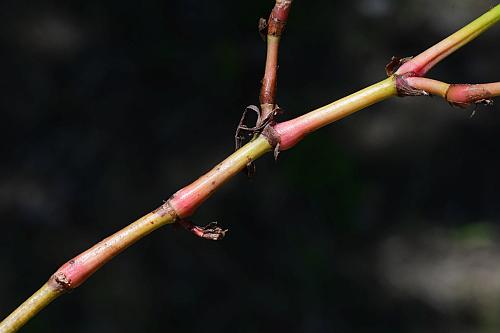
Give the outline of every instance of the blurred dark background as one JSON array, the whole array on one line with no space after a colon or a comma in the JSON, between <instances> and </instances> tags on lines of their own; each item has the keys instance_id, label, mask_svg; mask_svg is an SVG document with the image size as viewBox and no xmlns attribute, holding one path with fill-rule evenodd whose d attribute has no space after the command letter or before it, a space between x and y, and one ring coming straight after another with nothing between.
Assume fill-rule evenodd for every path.
<instances>
[{"instance_id":1,"label":"blurred dark background","mask_svg":"<svg viewBox=\"0 0 500 333\"><path fill-rule=\"evenodd\" d=\"M203 241L170 226L160 229L106 265L82 287L56 301L26 326L23 332L275 332L500 332L500 179L500 107L480 107L477 112L453 108L439 98L407 98L390 100L362 111L311 135L294 149L281 154L277 164L269 155L258 161L256 178L249 181L242 173L201 207L192 221L202 225L215 220L231 230L223 242ZM0 108L1 112L0 215L2 230L0 242L0 318L5 316L44 283L61 264L106 236L160 205L173 192L197 178L232 151L234 129L246 104L257 104L266 48L257 32L257 19L268 15L274 1L119 1L34 2L6 1L0 2ZM499 2L491 0L402 1L390 0L331 1L295 1L281 49L278 102L287 111L282 120L295 117L384 78L384 66L391 57L414 55L458 29ZM490 82L499 80L499 27L495 27L433 69L429 76L449 82Z\"/></svg>"}]
</instances>

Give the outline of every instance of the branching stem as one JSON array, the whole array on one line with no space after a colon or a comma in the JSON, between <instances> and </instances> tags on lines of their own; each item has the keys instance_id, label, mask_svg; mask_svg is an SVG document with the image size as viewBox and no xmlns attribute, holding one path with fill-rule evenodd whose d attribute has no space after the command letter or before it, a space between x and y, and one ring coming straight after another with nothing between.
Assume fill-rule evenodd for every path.
<instances>
[{"instance_id":1,"label":"branching stem","mask_svg":"<svg viewBox=\"0 0 500 333\"><path fill-rule=\"evenodd\" d=\"M397 72L398 76L393 76L330 104L292 120L266 127L260 135L239 149L197 180L177 192L166 202L157 209L110 236L63 265L52 275L46 284L0 323L0 333L10 333L15 332L52 301L62 294L79 286L101 267L119 253L159 227L188 217L221 186L255 160L267 152L271 151L279 142L281 150L290 149L308 134L350 114L397 94L396 78L403 74L412 73L404 78L416 87L450 99L474 96L479 88L488 91L491 96L499 96L499 83L479 85L451 85L430 79L420 80L410 77L424 75L432 66L458 48L471 40L500 19L500 4L493 9L453 35L401 66ZM275 15L275 19L269 21L268 35L271 31L271 40L281 33L287 18L291 1L277 0L271 18ZM272 58L266 66L270 70L269 81L263 82L264 98L261 102L275 104L274 99L266 99L268 87L272 97L275 89L275 72L273 84L272 68L276 69L278 42L272 42L268 56Z\"/></svg>"}]
</instances>

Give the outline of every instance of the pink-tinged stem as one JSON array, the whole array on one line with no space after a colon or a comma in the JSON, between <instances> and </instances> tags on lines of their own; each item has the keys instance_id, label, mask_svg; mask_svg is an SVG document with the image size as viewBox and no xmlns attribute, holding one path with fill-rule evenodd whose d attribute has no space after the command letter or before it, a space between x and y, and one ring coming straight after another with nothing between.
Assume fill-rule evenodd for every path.
<instances>
[{"instance_id":1,"label":"pink-tinged stem","mask_svg":"<svg viewBox=\"0 0 500 333\"><path fill-rule=\"evenodd\" d=\"M65 292L79 286L102 266L122 251L140 239L161 226L183 219L193 214L197 207L210 197L216 190L231 178L245 168L247 164L273 149L271 144L276 138L268 139L265 135L261 135L235 152L204 175L192 183L177 192L164 204L157 209L102 241L86 251L67 262L56 271L40 291L34 294L30 300L24 303L0 324L0 333L9 333L14 332L21 327L33 316L54 299ZM365 107L396 94L396 90L393 76L329 105L311 112L292 121L279 124L275 127L277 139L281 142L283 149L288 149L308 133ZM197 235L206 238L207 229L199 228L186 221L181 224Z\"/></svg>"},{"instance_id":2,"label":"pink-tinged stem","mask_svg":"<svg viewBox=\"0 0 500 333\"><path fill-rule=\"evenodd\" d=\"M429 93L443 97L450 103L461 106L465 106L483 101L500 95L500 82L481 84L450 84L431 79L418 77L407 77L406 81L408 85L416 89L425 91Z\"/></svg>"},{"instance_id":3,"label":"pink-tinged stem","mask_svg":"<svg viewBox=\"0 0 500 333\"><path fill-rule=\"evenodd\" d=\"M49 282L54 283L59 287L63 289L73 289L79 286L91 275L111 259L143 237L160 227L166 224L171 223L176 220L176 215L172 208L166 203L154 211L148 214L112 235L101 241L92 247L66 263L58 269Z\"/></svg>"},{"instance_id":4,"label":"pink-tinged stem","mask_svg":"<svg viewBox=\"0 0 500 333\"><path fill-rule=\"evenodd\" d=\"M60 295L79 286L101 267L122 251L153 231L164 225L176 222L180 218L188 216L219 187L241 170L250 162L271 150L271 146L265 137L260 136L235 152L209 172L190 185L179 191L160 207L100 242L61 266L50 278L46 284L0 323L0 333L10 333L15 332L24 325L35 315ZM203 229L199 236L210 239L217 239L222 238L226 230L214 227ZM194 229L195 233L202 230Z\"/></svg>"},{"instance_id":5,"label":"pink-tinged stem","mask_svg":"<svg viewBox=\"0 0 500 333\"><path fill-rule=\"evenodd\" d=\"M478 36L483 32L492 26L500 20L500 3L483 15L455 33L438 43L402 65L395 73L399 75L409 73L414 73L415 76L423 76L434 66L443 59Z\"/></svg>"},{"instance_id":6,"label":"pink-tinged stem","mask_svg":"<svg viewBox=\"0 0 500 333\"><path fill-rule=\"evenodd\" d=\"M278 55L280 39L280 36L273 36L269 35L267 38L267 48L265 69L265 73L263 78L260 96L261 114L261 119L264 120L272 113L275 108L276 103L277 81L278 59Z\"/></svg>"},{"instance_id":7,"label":"pink-tinged stem","mask_svg":"<svg viewBox=\"0 0 500 333\"><path fill-rule=\"evenodd\" d=\"M272 10L267 23L267 48L265 70L260 94L261 116L262 121L269 117L275 108L276 103L277 83L278 56L280 40L287 22L292 2L292 0L276 0L274 8Z\"/></svg>"},{"instance_id":8,"label":"pink-tinged stem","mask_svg":"<svg viewBox=\"0 0 500 333\"><path fill-rule=\"evenodd\" d=\"M265 137L260 136L242 147L216 166L210 171L198 179L194 182L175 193L168 201L168 202L175 211L179 218L184 219L192 215L198 206L199 206L206 200L224 183L242 170L250 163L265 153L271 150L271 146Z\"/></svg>"},{"instance_id":9,"label":"pink-tinged stem","mask_svg":"<svg viewBox=\"0 0 500 333\"><path fill-rule=\"evenodd\" d=\"M451 84L448 90L446 95L446 99L451 103L460 106L465 106L476 103L484 102L493 97L500 96L500 82L496 83L480 84Z\"/></svg>"},{"instance_id":10,"label":"pink-tinged stem","mask_svg":"<svg viewBox=\"0 0 500 333\"><path fill-rule=\"evenodd\" d=\"M66 263L58 269L44 286L0 323L0 333L11 333L15 332L37 313L60 295L79 286L102 266L122 251L149 233L162 226L185 218L189 216L222 185L246 167L246 165L273 149L271 142L280 141L284 149L288 149L308 133L365 107L396 94L395 82L393 76L329 105L311 112L292 121L279 124L274 128L279 131L266 131L262 134L235 152L207 173L189 185L178 191L162 206L104 240ZM224 230L220 231L215 228L200 228L186 223L182 224L198 236L206 238L223 236ZM277 137L268 138L270 132ZM214 237L211 229L217 230Z\"/></svg>"},{"instance_id":11,"label":"pink-tinged stem","mask_svg":"<svg viewBox=\"0 0 500 333\"><path fill-rule=\"evenodd\" d=\"M286 150L291 148L301 140L308 134L335 121L364 108L393 96L397 94L394 77L390 77L386 79L366 88L323 107L291 120L275 125L274 128L277 133L279 138L280 150Z\"/></svg>"},{"instance_id":12,"label":"pink-tinged stem","mask_svg":"<svg viewBox=\"0 0 500 333\"><path fill-rule=\"evenodd\" d=\"M271 130L265 131L259 136L235 152L209 172L191 184L175 193L168 201L157 209L97 244L60 267L43 286L0 323L0 333L14 333L41 310L66 291L76 288L107 262L122 251L146 235L162 226L179 220L189 216L223 184L246 167L251 162L273 149L275 144L279 142L281 150L289 149L310 133L330 123L370 105L396 95L397 91L395 76L393 76L360 91L295 119L275 125ZM449 88L448 97L473 95L477 90L477 86L466 85L462 87L457 85ZM496 6L491 12L484 15L478 20L490 22L488 27L498 20L500 6ZM498 96L500 89L498 82L481 86L493 96ZM442 91L442 86L436 83L434 86L437 92ZM200 229L194 229L195 234L203 236ZM477 34L469 34L467 41L474 38ZM292 1L276 1L284 4ZM497 15L497 19L491 19L491 15ZM185 224L189 228L193 228L189 224Z\"/></svg>"},{"instance_id":13,"label":"pink-tinged stem","mask_svg":"<svg viewBox=\"0 0 500 333\"><path fill-rule=\"evenodd\" d=\"M176 218L175 213L167 203L114 234L105 239L86 251L69 261L59 268L50 278L46 284L5 319L0 324L0 333L8 333L15 332L25 324L30 319L60 295L79 286L91 275L120 252L151 232L163 225L174 222Z\"/></svg>"}]
</instances>

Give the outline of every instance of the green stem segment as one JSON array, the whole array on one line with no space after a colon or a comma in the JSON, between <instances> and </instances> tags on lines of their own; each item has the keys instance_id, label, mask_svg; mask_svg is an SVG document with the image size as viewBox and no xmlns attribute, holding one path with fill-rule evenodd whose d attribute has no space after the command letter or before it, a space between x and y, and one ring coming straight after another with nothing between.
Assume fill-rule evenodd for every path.
<instances>
[{"instance_id":1,"label":"green stem segment","mask_svg":"<svg viewBox=\"0 0 500 333\"><path fill-rule=\"evenodd\" d=\"M394 75L386 79L332 103L292 120L277 124L274 128L278 135L280 142L280 150L286 150L291 148L301 140L308 134L317 130L333 122L349 115L352 113L393 96L397 95L397 92Z\"/></svg>"},{"instance_id":2,"label":"green stem segment","mask_svg":"<svg viewBox=\"0 0 500 333\"><path fill-rule=\"evenodd\" d=\"M49 283L45 283L43 286L0 323L0 333L6 333L15 332L21 328L27 322L39 312L52 302L55 299L63 293L62 291Z\"/></svg>"},{"instance_id":3,"label":"green stem segment","mask_svg":"<svg viewBox=\"0 0 500 333\"><path fill-rule=\"evenodd\" d=\"M461 29L440 42L436 44L404 64L397 70L396 74L403 75L401 74L412 73L416 76L423 76L433 67L439 62L458 49L471 41L500 20L500 4L498 4L489 11L484 14Z\"/></svg>"}]
</instances>

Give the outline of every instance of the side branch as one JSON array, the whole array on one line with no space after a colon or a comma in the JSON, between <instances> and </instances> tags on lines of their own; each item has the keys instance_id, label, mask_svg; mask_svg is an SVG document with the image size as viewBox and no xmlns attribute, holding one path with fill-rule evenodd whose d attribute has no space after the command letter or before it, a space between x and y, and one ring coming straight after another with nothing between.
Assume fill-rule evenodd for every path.
<instances>
[{"instance_id":1,"label":"side branch","mask_svg":"<svg viewBox=\"0 0 500 333\"><path fill-rule=\"evenodd\" d=\"M468 106L468 105L481 103L494 97L500 96L500 82L480 84L450 84L436 80L418 77L409 77L405 79L407 85L419 90L442 97L450 103L457 106L464 107Z\"/></svg>"},{"instance_id":2,"label":"side branch","mask_svg":"<svg viewBox=\"0 0 500 333\"><path fill-rule=\"evenodd\" d=\"M286 24L290 10L292 0L277 0L274 7L267 22L267 49L265 71L262 81L262 85L260 95L260 103L262 112L261 117L263 121L271 116L275 108L276 104L277 73L278 65L278 55L280 40ZM263 124L257 124L258 127Z\"/></svg>"}]
</instances>

